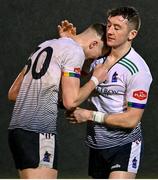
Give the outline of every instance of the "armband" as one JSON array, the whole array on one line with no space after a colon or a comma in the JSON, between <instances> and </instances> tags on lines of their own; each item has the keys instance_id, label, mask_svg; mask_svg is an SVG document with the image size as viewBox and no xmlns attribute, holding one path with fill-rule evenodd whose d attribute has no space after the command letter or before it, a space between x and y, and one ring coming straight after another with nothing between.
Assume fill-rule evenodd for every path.
<instances>
[{"instance_id":1,"label":"armband","mask_svg":"<svg viewBox=\"0 0 158 180\"><path fill-rule=\"evenodd\" d=\"M97 111L93 111L93 114L92 121L99 123L104 123L105 122L105 118L109 115L107 115L101 112Z\"/></svg>"},{"instance_id":2,"label":"armband","mask_svg":"<svg viewBox=\"0 0 158 180\"><path fill-rule=\"evenodd\" d=\"M96 87L99 83L98 79L94 76L92 76L90 80L92 80L94 83Z\"/></svg>"}]
</instances>

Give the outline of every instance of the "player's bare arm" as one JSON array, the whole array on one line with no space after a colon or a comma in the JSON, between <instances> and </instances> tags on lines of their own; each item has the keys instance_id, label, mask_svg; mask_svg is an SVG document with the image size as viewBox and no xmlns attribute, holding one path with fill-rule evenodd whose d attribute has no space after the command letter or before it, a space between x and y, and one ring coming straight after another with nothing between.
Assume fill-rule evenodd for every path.
<instances>
[{"instance_id":1,"label":"player's bare arm","mask_svg":"<svg viewBox=\"0 0 158 180\"><path fill-rule=\"evenodd\" d=\"M74 119L75 117L75 122L80 123L88 121L98 122L100 117L100 121L99 123L105 124L105 125L113 127L126 128L135 128L140 121L144 111L144 109L141 109L128 107L126 112L114 114L105 115L104 113L100 112L95 112L90 110L79 108L76 109L73 113ZM94 114L97 113L99 114ZM71 119L72 121L72 118Z\"/></svg>"},{"instance_id":2,"label":"player's bare arm","mask_svg":"<svg viewBox=\"0 0 158 180\"><path fill-rule=\"evenodd\" d=\"M19 92L21 84L23 80L26 70L25 67L19 74L11 86L8 92L8 99L11 101L16 101L17 96Z\"/></svg>"},{"instance_id":3,"label":"player's bare arm","mask_svg":"<svg viewBox=\"0 0 158 180\"><path fill-rule=\"evenodd\" d=\"M76 107L84 101L90 94L95 88L97 84L94 84L97 82L95 82L91 79L83 86L80 89L80 79L72 77L64 77L63 75L62 80L62 95L63 103L67 110L68 109L72 109ZM97 79L98 83L100 83L106 80L107 76L107 72L104 66L102 65L98 65L100 66L96 67L93 73L93 76L91 77L95 77Z\"/></svg>"}]
</instances>

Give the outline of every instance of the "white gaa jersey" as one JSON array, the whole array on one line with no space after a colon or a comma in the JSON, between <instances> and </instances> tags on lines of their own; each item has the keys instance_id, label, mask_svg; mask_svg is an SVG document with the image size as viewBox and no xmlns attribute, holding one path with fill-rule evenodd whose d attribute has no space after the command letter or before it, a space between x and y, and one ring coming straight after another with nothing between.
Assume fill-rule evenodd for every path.
<instances>
[{"instance_id":1,"label":"white gaa jersey","mask_svg":"<svg viewBox=\"0 0 158 180\"><path fill-rule=\"evenodd\" d=\"M144 109L147 102L148 94L151 82L152 82L152 77L149 69L147 65L140 55L132 48L131 48L129 52L123 57L109 70L108 75L108 79L104 82L96 87L95 94L92 95L91 100L92 104L94 105L95 109L106 114L110 114L121 113L125 111L128 106L135 108L139 108ZM135 129L111 128L101 124L93 123L88 123L87 132L87 139L86 143L91 147L100 149L104 148L108 148L125 144L136 140L141 138L141 131L140 122ZM92 69L97 63L103 63L106 59L105 57L95 61L92 65Z\"/></svg>"},{"instance_id":2,"label":"white gaa jersey","mask_svg":"<svg viewBox=\"0 0 158 180\"><path fill-rule=\"evenodd\" d=\"M76 42L69 38L61 38L59 39L49 40L39 45L37 49L29 58L27 62L27 71L24 77L14 108L10 124L9 129L22 128L22 129L36 132L41 133L56 133L56 128L57 108L59 87L61 76L62 75L78 78L80 77L80 70L83 65L85 57L83 50Z\"/></svg>"}]
</instances>

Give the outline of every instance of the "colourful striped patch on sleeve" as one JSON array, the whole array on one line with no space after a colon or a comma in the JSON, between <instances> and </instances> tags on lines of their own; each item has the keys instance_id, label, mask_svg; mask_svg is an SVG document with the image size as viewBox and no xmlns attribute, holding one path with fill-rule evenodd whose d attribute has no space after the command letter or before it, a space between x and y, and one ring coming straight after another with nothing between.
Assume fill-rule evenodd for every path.
<instances>
[{"instance_id":1,"label":"colourful striped patch on sleeve","mask_svg":"<svg viewBox=\"0 0 158 180\"><path fill-rule=\"evenodd\" d=\"M80 78L81 75L77 73L71 72L63 72L62 75L66 77L73 77Z\"/></svg>"},{"instance_id":2,"label":"colourful striped patch on sleeve","mask_svg":"<svg viewBox=\"0 0 158 180\"><path fill-rule=\"evenodd\" d=\"M144 109L146 104L142 104L130 102L128 102L128 106L131 107L142 109Z\"/></svg>"}]
</instances>

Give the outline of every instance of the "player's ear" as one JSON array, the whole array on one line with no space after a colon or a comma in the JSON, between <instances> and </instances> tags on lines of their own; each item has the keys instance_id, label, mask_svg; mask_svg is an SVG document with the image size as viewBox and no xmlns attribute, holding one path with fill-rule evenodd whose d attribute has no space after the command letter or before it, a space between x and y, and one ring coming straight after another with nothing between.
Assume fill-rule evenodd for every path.
<instances>
[{"instance_id":1,"label":"player's ear","mask_svg":"<svg viewBox=\"0 0 158 180\"><path fill-rule=\"evenodd\" d=\"M98 44L98 42L96 41L94 41L90 43L89 48L90 49L91 49L97 46Z\"/></svg>"},{"instance_id":2,"label":"player's ear","mask_svg":"<svg viewBox=\"0 0 158 180\"><path fill-rule=\"evenodd\" d=\"M136 36L138 32L137 30L131 30L129 33L128 39L129 41L133 40Z\"/></svg>"}]
</instances>

